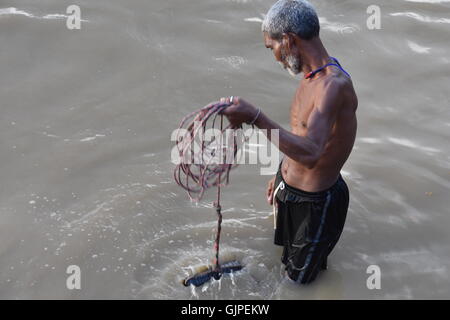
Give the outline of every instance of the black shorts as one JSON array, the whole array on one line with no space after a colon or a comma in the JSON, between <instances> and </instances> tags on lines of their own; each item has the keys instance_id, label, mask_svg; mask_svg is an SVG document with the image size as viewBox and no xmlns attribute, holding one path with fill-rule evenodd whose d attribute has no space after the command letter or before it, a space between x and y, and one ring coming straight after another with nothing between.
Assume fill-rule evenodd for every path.
<instances>
[{"instance_id":1,"label":"black shorts","mask_svg":"<svg viewBox=\"0 0 450 320\"><path fill-rule=\"evenodd\" d=\"M280 186L274 200L277 202L278 208L274 241L276 245L284 246L283 254L281 259L286 268L289 278L295 282L305 284L313 281L321 269L326 269L328 256L336 244L342 232L345 223L349 201L349 193L348 188L341 175L333 186L326 190L319 192L306 192L293 187L286 184L282 177L281 164L276 176L274 188Z\"/></svg>"}]
</instances>

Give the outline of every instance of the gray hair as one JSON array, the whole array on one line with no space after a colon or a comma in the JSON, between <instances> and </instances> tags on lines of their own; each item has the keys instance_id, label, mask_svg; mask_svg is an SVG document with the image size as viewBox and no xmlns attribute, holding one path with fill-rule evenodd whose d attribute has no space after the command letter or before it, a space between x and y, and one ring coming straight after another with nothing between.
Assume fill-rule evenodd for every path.
<instances>
[{"instance_id":1,"label":"gray hair","mask_svg":"<svg viewBox=\"0 0 450 320\"><path fill-rule=\"evenodd\" d=\"M262 32L268 32L269 36L274 39L280 39L283 33L293 33L297 35L301 38L307 40L319 35L320 28L318 16L312 5L307 0L279 0L270 8L266 16L262 25Z\"/></svg>"}]
</instances>

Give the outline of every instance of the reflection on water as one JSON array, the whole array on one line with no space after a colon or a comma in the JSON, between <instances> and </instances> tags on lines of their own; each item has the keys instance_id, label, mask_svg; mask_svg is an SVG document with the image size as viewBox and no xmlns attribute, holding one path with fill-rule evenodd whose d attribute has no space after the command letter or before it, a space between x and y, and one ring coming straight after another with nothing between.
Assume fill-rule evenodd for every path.
<instances>
[{"instance_id":1,"label":"reflection on water","mask_svg":"<svg viewBox=\"0 0 450 320\"><path fill-rule=\"evenodd\" d=\"M342 173L350 188L351 199L346 228L329 262L329 268L310 286L300 288L283 279L280 248L273 245L272 217L264 195L267 176L260 176L258 166L242 165L231 174L231 185L224 189L222 202L224 218L221 247L224 259L237 259L246 265L243 271L200 288L184 288L179 281L211 260L216 217L212 205L213 195L209 193L201 203L190 203L185 193L173 183L170 134L184 115L222 96L241 95L260 107L274 120L288 128L288 109L297 83L280 69L264 46L259 24L273 1L263 0L233 1L194 0L142 1L78 1L83 19L81 30L68 30L65 26L67 1L48 0L41 2L18 0L0 7L1 73L0 94L2 98L1 136L0 249L0 298L98 298L273 299L448 298L450 261L448 199L450 186L448 66L450 1L381 1L382 30L366 29L366 10L371 1L312 1L319 11L323 40L330 53L338 58L351 73L359 99L359 129L354 151ZM82 271L81 291L65 290L66 267L76 263ZM381 290L367 290L367 266L377 264L382 271Z\"/></svg>"}]
</instances>

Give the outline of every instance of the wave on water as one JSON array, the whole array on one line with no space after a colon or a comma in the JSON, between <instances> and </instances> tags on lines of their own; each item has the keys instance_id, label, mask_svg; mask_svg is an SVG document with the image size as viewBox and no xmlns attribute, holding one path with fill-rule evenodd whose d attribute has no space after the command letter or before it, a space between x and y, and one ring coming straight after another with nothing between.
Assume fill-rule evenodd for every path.
<instances>
[{"instance_id":1,"label":"wave on water","mask_svg":"<svg viewBox=\"0 0 450 320\"><path fill-rule=\"evenodd\" d=\"M14 7L10 7L8 8L0 8L0 16L20 15L31 18L42 19L50 20L53 19L67 19L69 16L65 14L56 13L54 14L47 14L43 16L38 16L23 10L18 9ZM89 20L80 19L80 21L85 22L89 22Z\"/></svg>"},{"instance_id":2,"label":"wave on water","mask_svg":"<svg viewBox=\"0 0 450 320\"><path fill-rule=\"evenodd\" d=\"M390 16L392 16L397 17L397 16L413 18L414 19L421 22L434 23L444 23L448 24L450 23L450 19L446 18L433 18L428 16L424 16L417 13L411 12L394 12L396 13L391 13Z\"/></svg>"},{"instance_id":3,"label":"wave on water","mask_svg":"<svg viewBox=\"0 0 450 320\"><path fill-rule=\"evenodd\" d=\"M346 23L328 21L327 18L323 17L319 17L319 21L321 26L324 30L328 30L334 32L343 34L347 34L356 32L360 30L360 27L356 24L352 23L344 24Z\"/></svg>"}]
</instances>

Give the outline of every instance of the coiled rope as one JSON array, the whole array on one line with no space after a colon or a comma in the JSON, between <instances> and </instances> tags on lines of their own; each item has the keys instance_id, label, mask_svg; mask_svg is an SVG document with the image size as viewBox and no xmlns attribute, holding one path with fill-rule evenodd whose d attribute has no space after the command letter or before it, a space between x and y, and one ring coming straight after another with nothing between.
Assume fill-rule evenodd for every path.
<instances>
[{"instance_id":1,"label":"coiled rope","mask_svg":"<svg viewBox=\"0 0 450 320\"><path fill-rule=\"evenodd\" d=\"M213 262L215 278L220 278L221 274L219 260L219 248L222 218L220 201L221 187L229 184L229 178L230 170L238 165L236 161L231 161L230 156L235 160L238 148L236 135L233 135L233 142L231 145L224 140L225 133L227 129L235 130L242 127L235 127L230 124L224 128L223 117L221 110L233 104L221 102L214 102L196 111L191 113L184 117L179 126L176 143L180 158L180 162L176 166L174 172L174 178L177 184L186 190L191 200L200 201L207 189L211 187L217 187L217 200L213 203L218 218L216 238L214 243L215 257ZM205 141L205 133L207 129L219 130L219 141L217 141L217 135L212 136L211 141ZM200 140L200 146L196 150L192 150L195 146L196 140ZM220 127L216 128L216 121L219 116L220 120Z\"/></svg>"}]
</instances>

